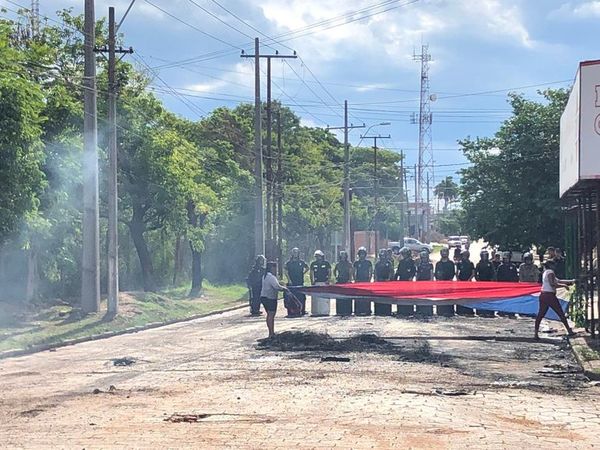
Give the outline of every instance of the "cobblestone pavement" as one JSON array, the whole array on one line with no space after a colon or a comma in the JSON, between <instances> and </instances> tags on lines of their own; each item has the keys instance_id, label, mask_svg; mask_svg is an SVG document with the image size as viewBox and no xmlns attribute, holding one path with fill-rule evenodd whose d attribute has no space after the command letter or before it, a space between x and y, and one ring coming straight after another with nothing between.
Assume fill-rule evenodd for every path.
<instances>
[{"instance_id":1,"label":"cobblestone pavement","mask_svg":"<svg viewBox=\"0 0 600 450\"><path fill-rule=\"evenodd\" d=\"M0 361L0 446L7 448L101 448L130 447L247 448L378 448L591 448L597 443L600 430L599 388L581 376L559 328L539 342L531 340L533 319L433 318L428 320L398 319L391 317L277 319L278 332L307 330L329 334L342 342L349 337L375 332L386 342L353 348L350 340L345 352L321 351L292 345L284 350L257 347L257 340L265 335L264 319L245 316L245 312L236 311L167 327ZM321 362L325 356L348 357L349 361ZM114 359L127 357L135 361L130 365L115 365Z\"/></svg>"}]
</instances>

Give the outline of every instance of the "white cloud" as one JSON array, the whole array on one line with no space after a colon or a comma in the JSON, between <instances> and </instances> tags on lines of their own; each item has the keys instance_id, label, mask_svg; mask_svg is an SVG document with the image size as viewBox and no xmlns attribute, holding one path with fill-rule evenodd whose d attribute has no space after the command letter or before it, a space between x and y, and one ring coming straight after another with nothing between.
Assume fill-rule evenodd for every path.
<instances>
[{"instance_id":1,"label":"white cloud","mask_svg":"<svg viewBox=\"0 0 600 450\"><path fill-rule=\"evenodd\" d=\"M600 0L594 0L592 1L585 1L581 3L576 3L570 2L562 4L559 8L550 13L549 17L559 19L567 17L567 18L588 19L600 17Z\"/></svg>"},{"instance_id":2,"label":"white cloud","mask_svg":"<svg viewBox=\"0 0 600 450\"><path fill-rule=\"evenodd\" d=\"M226 80L220 80L213 82L197 83L186 86L186 89L196 92L201 93L214 92L228 84Z\"/></svg>"}]
</instances>

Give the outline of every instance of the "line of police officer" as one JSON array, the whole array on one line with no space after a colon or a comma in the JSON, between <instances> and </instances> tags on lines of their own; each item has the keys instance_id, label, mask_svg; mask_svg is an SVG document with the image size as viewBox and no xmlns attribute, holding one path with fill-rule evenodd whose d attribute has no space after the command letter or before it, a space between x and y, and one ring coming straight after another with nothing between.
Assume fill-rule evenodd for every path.
<instances>
[{"instance_id":1,"label":"line of police officer","mask_svg":"<svg viewBox=\"0 0 600 450\"><path fill-rule=\"evenodd\" d=\"M427 251L421 251L416 262L413 258L411 250L405 247L396 255L389 249L379 249L378 258L374 266L367 258L367 249L361 246L357 251L358 259L351 264L346 251L339 252L339 258L333 269L322 251L318 250L314 252L314 261L309 265L300 258L299 248L292 249L291 256L284 266L288 287L300 302L301 311L288 312L290 316L306 314L306 296L297 290L304 285L305 274L309 272L311 285L321 285L330 283L333 274L336 283L383 281L430 281L435 280L480 281L539 282L541 273L535 264L531 253L525 253L523 258L524 262L518 267L512 262L510 253L503 253L501 261L498 253L491 261L487 250L481 251L479 263L475 264L470 260L470 252L465 250L455 255L455 261L449 260L449 248L442 248L440 252L441 259L434 266ZM250 299L251 315L260 314L260 287L265 259L259 255L248 277L248 286L250 290ZM372 315L371 302L367 300L349 300L341 299L336 301L336 315ZM397 305L397 314L401 316L433 314L433 306L425 305ZM329 299L315 296L311 298L311 314L316 316L329 314ZM375 315L392 315L392 305L375 302L374 309ZM447 316L454 315L454 305L439 305L436 314ZM456 313L460 315L474 315L473 309L456 305ZM479 311L480 316L494 316L494 311Z\"/></svg>"}]
</instances>

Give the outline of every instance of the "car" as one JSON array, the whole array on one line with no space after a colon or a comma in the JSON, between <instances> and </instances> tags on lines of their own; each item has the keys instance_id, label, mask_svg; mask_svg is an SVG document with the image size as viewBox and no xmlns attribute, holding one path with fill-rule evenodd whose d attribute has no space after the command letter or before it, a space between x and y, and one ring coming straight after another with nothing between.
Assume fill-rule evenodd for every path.
<instances>
[{"instance_id":1,"label":"car","mask_svg":"<svg viewBox=\"0 0 600 450\"><path fill-rule=\"evenodd\" d=\"M462 245L468 246L470 243L470 238L467 236L466 236L462 235L464 236L459 236L459 238L461 242Z\"/></svg>"},{"instance_id":2,"label":"car","mask_svg":"<svg viewBox=\"0 0 600 450\"><path fill-rule=\"evenodd\" d=\"M424 243L423 243L416 239L412 238L404 238L404 247L406 247L413 251L418 252L422 251L423 250L430 252L432 252L433 249L431 245Z\"/></svg>"},{"instance_id":3,"label":"car","mask_svg":"<svg viewBox=\"0 0 600 450\"><path fill-rule=\"evenodd\" d=\"M453 248L453 247L462 246L462 240L461 242L460 236L449 236L447 241L448 245L448 247Z\"/></svg>"}]
</instances>

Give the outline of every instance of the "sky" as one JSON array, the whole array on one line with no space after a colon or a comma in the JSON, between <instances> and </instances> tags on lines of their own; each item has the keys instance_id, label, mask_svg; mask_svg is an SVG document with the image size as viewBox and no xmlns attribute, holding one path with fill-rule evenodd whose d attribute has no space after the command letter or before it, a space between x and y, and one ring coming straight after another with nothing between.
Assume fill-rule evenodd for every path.
<instances>
[{"instance_id":1,"label":"sky","mask_svg":"<svg viewBox=\"0 0 600 450\"><path fill-rule=\"evenodd\" d=\"M419 111L420 63L413 58L427 44L431 58L429 70L432 120L431 135L435 179L455 174L466 163L457 141L469 137L492 136L511 111L506 97L509 92L518 92L539 100L538 89L570 87L580 60L600 59L600 0L150 0L136 0L121 28L125 44L134 48L130 61L151 75L153 89L170 110L195 120L219 106L234 107L241 102L254 102L254 71L252 59L240 57L241 51L254 54L254 36L262 39L261 53L298 54L298 59L272 60L273 97L293 109L307 126L339 126L343 124L343 100L349 100L350 122L370 126L369 134L391 135L391 139L382 139L377 144L395 151L404 151L409 167L418 161L419 128L410 118ZM40 0L40 15L55 18L55 10L70 7L76 13L83 13L84 0ZM96 17L107 16L108 6L115 6L117 21L121 19L131 0L96 0ZM0 6L15 10L17 4L28 8L29 0L0 0ZM262 98L265 99L266 60L261 60ZM364 129L354 129L349 141L356 146Z\"/></svg>"}]
</instances>

